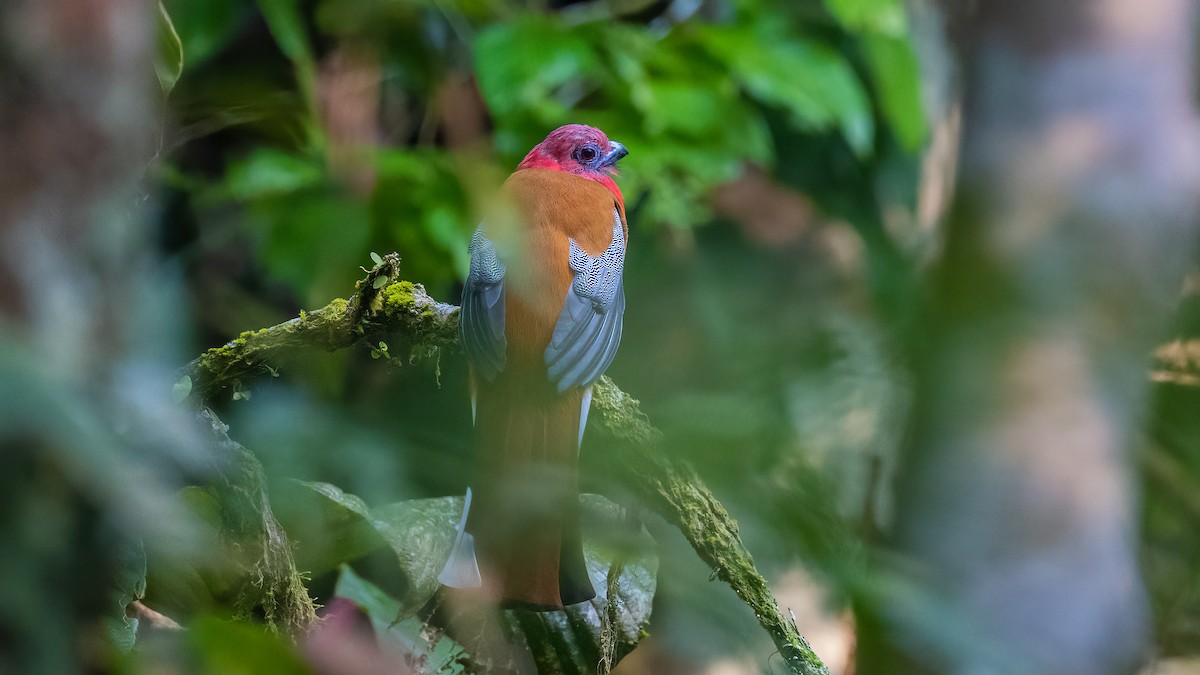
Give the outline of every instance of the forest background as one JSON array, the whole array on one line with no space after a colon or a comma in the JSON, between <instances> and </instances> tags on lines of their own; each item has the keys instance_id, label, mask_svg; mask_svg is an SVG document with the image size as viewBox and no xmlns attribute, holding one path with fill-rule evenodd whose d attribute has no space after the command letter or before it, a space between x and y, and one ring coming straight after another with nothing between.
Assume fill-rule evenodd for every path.
<instances>
[{"instance_id":1,"label":"forest background","mask_svg":"<svg viewBox=\"0 0 1200 675\"><path fill-rule=\"evenodd\" d=\"M1200 354L1195 245L1200 139L1195 115L1194 10L1186 0L934 3L923 0L161 0L21 0L0 6L0 486L1 672L616 672L620 673L865 672L1124 673L1186 662L1200 650ZM454 304L467 268L467 243L484 205L525 152L555 127L572 121L596 125L631 149L619 179L631 215L624 342L583 450L591 568L603 597L569 615L503 618L513 646L488 655L467 636L425 626L423 610L473 465L465 362L454 345Z\"/></svg>"}]
</instances>

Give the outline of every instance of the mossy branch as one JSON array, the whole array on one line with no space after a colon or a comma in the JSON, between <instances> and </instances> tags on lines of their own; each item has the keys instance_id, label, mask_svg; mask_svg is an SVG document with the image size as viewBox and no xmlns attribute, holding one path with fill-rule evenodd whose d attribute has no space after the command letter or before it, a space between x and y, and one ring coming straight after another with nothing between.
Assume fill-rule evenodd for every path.
<instances>
[{"instance_id":1,"label":"mossy branch","mask_svg":"<svg viewBox=\"0 0 1200 675\"><path fill-rule=\"evenodd\" d=\"M308 593L293 558L291 544L271 508L261 464L253 454L228 436L228 428L210 409L202 409L196 414L200 424L207 427L211 434L210 448L221 479L211 487L220 511L222 539L232 563L239 572L230 591L234 616L246 619L259 616L270 628L292 636L302 635L316 620L316 607Z\"/></svg>"},{"instance_id":2,"label":"mossy branch","mask_svg":"<svg viewBox=\"0 0 1200 675\"><path fill-rule=\"evenodd\" d=\"M722 581L726 582L753 611L761 626L768 632L791 672L806 675L829 674L828 670L799 631L793 620L782 613L764 578L755 567L751 556L741 540L737 523L688 463L671 459L656 450L662 440L662 434L640 409L638 402L620 389L606 376L594 386L590 429L599 432L611 441L613 450L607 457L610 469L646 505L679 529L696 552Z\"/></svg>"},{"instance_id":3,"label":"mossy branch","mask_svg":"<svg viewBox=\"0 0 1200 675\"><path fill-rule=\"evenodd\" d=\"M221 346L207 350L182 370L190 383L188 399L200 405L227 389L238 389L244 381L272 371L271 364L280 364L303 349L315 348L333 351L359 344L374 344L377 339L401 335L412 341L415 346L440 346L455 343L457 333L457 306L434 302L420 285L398 279L400 257L394 253L387 255L356 284L355 293L348 299L336 298L320 309L302 313L297 317L272 327L243 332L239 337Z\"/></svg>"},{"instance_id":4,"label":"mossy branch","mask_svg":"<svg viewBox=\"0 0 1200 675\"><path fill-rule=\"evenodd\" d=\"M741 540L737 524L690 466L656 451L663 437L640 409L639 404L605 376L595 385L590 425L611 443L610 470L646 505L680 530L701 558L752 609L761 626L768 632L792 673L803 675L828 675L828 671L789 617L785 617ZM359 344L372 346L378 337L404 336L415 348L440 348L457 346L458 307L434 301L420 285L398 279L399 256L390 253L356 284L356 293L348 300L336 299L323 308L272 327L246 333L222 347L208 350L184 369L193 384L190 396L198 405L225 389L240 387L241 380L270 370L269 365L285 360L289 353L301 348L340 349Z\"/></svg>"}]
</instances>

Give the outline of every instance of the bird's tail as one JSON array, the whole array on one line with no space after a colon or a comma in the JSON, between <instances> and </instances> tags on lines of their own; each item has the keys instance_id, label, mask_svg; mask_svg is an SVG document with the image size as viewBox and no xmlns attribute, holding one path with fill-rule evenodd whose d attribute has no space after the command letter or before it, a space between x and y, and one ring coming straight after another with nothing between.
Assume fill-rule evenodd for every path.
<instances>
[{"instance_id":1,"label":"bird's tail","mask_svg":"<svg viewBox=\"0 0 1200 675\"><path fill-rule=\"evenodd\" d=\"M477 423L482 461L475 503L465 529L474 535L485 579L494 579L501 599L507 604L539 609L556 609L596 597L585 564L580 533L577 469L579 428L582 393L532 397L524 391L480 391Z\"/></svg>"},{"instance_id":2,"label":"bird's tail","mask_svg":"<svg viewBox=\"0 0 1200 675\"><path fill-rule=\"evenodd\" d=\"M477 588L481 586L481 579L475 552L473 535L465 529L472 502L472 492L469 486L465 495L463 512L456 527L456 538L447 562L438 577L439 583L452 588Z\"/></svg>"}]
</instances>

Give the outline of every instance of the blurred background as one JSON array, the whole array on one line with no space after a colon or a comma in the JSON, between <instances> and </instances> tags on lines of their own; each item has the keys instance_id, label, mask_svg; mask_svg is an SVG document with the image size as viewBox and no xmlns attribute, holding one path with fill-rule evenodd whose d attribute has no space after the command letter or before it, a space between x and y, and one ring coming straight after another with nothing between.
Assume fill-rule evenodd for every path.
<instances>
[{"instance_id":1,"label":"blurred background","mask_svg":"<svg viewBox=\"0 0 1200 675\"><path fill-rule=\"evenodd\" d=\"M16 0L0 6L0 599L0 673L488 672L468 657L419 652L416 631L384 650L423 531L389 506L463 493L472 463L465 360L455 351L408 353L401 340L332 352L302 349L208 401L220 422L177 404L189 394L179 369L205 350L349 296L377 254L399 253L402 277L455 304L468 266L467 243L485 203L528 150L561 123L593 124L630 148L619 177L630 219L624 345L608 373L665 434L664 454L691 464L741 526L741 537L783 608L833 673L1185 673L1200 648L1200 345L1195 229L1200 140L1194 115L1193 10L1187 0L935 3L928 0ZM616 673L791 673L753 614L663 519L646 510L651 602ZM589 473L585 440L583 489L620 499L622 490ZM298 638L317 612L331 615L314 637ZM413 527L374 531L380 519Z\"/></svg>"}]
</instances>

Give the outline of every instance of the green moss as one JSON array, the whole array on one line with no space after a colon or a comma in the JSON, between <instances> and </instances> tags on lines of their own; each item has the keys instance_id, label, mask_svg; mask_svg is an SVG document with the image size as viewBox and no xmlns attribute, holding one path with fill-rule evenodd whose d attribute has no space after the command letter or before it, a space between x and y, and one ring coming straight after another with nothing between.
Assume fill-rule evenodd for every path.
<instances>
[{"instance_id":1,"label":"green moss","mask_svg":"<svg viewBox=\"0 0 1200 675\"><path fill-rule=\"evenodd\" d=\"M223 370L229 364L236 360L247 342L244 337L240 337L224 345L206 350L199 359L201 368L206 371L213 373Z\"/></svg>"},{"instance_id":2,"label":"green moss","mask_svg":"<svg viewBox=\"0 0 1200 675\"><path fill-rule=\"evenodd\" d=\"M415 295L416 289L415 285L409 281L399 281L385 287L382 292L382 308L385 316L392 316L401 311L411 311L416 303ZM431 310L425 309L431 314Z\"/></svg>"},{"instance_id":3,"label":"green moss","mask_svg":"<svg viewBox=\"0 0 1200 675\"><path fill-rule=\"evenodd\" d=\"M347 300L343 298L334 298L320 311L335 315L339 315L343 314L348 310L349 304Z\"/></svg>"},{"instance_id":4,"label":"green moss","mask_svg":"<svg viewBox=\"0 0 1200 675\"><path fill-rule=\"evenodd\" d=\"M603 423L610 433L618 439L638 445L651 446L661 441L661 432L651 425L645 414L641 411L639 402L622 391L607 377L602 377L596 384L594 389L593 408L604 410Z\"/></svg>"}]
</instances>

